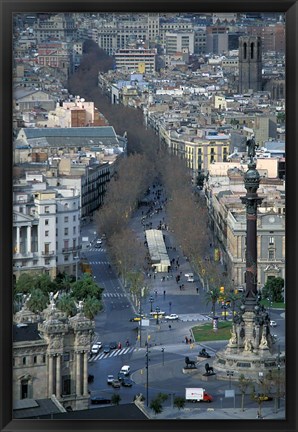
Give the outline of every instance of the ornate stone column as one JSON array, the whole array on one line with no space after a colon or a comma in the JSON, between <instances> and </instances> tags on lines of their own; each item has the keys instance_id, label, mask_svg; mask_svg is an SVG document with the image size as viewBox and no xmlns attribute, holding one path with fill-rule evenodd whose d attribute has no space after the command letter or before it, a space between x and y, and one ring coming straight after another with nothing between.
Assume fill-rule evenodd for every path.
<instances>
[{"instance_id":1,"label":"ornate stone column","mask_svg":"<svg viewBox=\"0 0 298 432\"><path fill-rule=\"evenodd\" d=\"M81 394L81 354L82 353L78 352L76 354L76 392L77 396L80 396Z\"/></svg>"},{"instance_id":2,"label":"ornate stone column","mask_svg":"<svg viewBox=\"0 0 298 432\"><path fill-rule=\"evenodd\" d=\"M48 384L49 398L53 393L53 371L54 367L53 360L53 355L49 355L49 369Z\"/></svg>"},{"instance_id":3,"label":"ornate stone column","mask_svg":"<svg viewBox=\"0 0 298 432\"><path fill-rule=\"evenodd\" d=\"M56 395L59 399L61 395L61 356L59 353L56 359Z\"/></svg>"},{"instance_id":4,"label":"ornate stone column","mask_svg":"<svg viewBox=\"0 0 298 432\"><path fill-rule=\"evenodd\" d=\"M83 378L83 395L86 396L88 395L88 354L86 350L83 355L84 362L83 367L84 367Z\"/></svg>"},{"instance_id":5,"label":"ornate stone column","mask_svg":"<svg viewBox=\"0 0 298 432\"><path fill-rule=\"evenodd\" d=\"M27 252L30 253L31 253L31 226L27 226Z\"/></svg>"},{"instance_id":6,"label":"ornate stone column","mask_svg":"<svg viewBox=\"0 0 298 432\"><path fill-rule=\"evenodd\" d=\"M18 225L16 228L16 253L20 253L20 228Z\"/></svg>"}]
</instances>

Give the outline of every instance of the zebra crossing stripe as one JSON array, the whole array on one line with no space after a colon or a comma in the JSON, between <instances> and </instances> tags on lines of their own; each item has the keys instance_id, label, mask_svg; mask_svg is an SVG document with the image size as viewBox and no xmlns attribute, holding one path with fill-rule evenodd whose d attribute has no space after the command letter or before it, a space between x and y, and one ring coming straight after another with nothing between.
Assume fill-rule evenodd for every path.
<instances>
[{"instance_id":1,"label":"zebra crossing stripe","mask_svg":"<svg viewBox=\"0 0 298 432\"><path fill-rule=\"evenodd\" d=\"M88 362L94 362L100 360L118 356L120 355L124 355L130 353L134 351L135 347L127 347L129 348L118 349L110 353L106 354L104 353L98 354L94 357L89 358Z\"/></svg>"}]
</instances>

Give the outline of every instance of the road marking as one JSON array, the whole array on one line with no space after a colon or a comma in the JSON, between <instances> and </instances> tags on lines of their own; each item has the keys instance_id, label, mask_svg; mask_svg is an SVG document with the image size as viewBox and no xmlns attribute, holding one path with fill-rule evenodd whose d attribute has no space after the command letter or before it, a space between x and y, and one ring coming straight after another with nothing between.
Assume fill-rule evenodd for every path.
<instances>
[{"instance_id":1,"label":"road marking","mask_svg":"<svg viewBox=\"0 0 298 432\"><path fill-rule=\"evenodd\" d=\"M109 358L127 354L131 353L136 349L137 351L140 350L134 347L127 347L129 348L118 349L107 354L102 353L95 356L90 357L88 360L89 363Z\"/></svg>"}]
</instances>

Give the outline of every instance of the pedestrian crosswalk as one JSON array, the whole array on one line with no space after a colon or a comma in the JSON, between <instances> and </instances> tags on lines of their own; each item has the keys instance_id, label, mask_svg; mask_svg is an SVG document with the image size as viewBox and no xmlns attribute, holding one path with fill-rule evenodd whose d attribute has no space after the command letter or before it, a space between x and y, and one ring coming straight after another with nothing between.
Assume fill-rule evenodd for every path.
<instances>
[{"instance_id":1,"label":"pedestrian crosswalk","mask_svg":"<svg viewBox=\"0 0 298 432\"><path fill-rule=\"evenodd\" d=\"M122 293L103 293L103 297L110 298L114 298L127 297L127 295Z\"/></svg>"},{"instance_id":2,"label":"pedestrian crosswalk","mask_svg":"<svg viewBox=\"0 0 298 432\"><path fill-rule=\"evenodd\" d=\"M101 265L99 264L104 265L102 264L106 265L109 265L109 262L107 261L89 261L89 264L94 265Z\"/></svg>"},{"instance_id":3,"label":"pedestrian crosswalk","mask_svg":"<svg viewBox=\"0 0 298 432\"><path fill-rule=\"evenodd\" d=\"M90 247L89 246L88 251L93 252L100 252L98 251L102 252L106 252L106 249L104 248L100 248Z\"/></svg>"},{"instance_id":4,"label":"pedestrian crosswalk","mask_svg":"<svg viewBox=\"0 0 298 432\"><path fill-rule=\"evenodd\" d=\"M134 347L125 347L125 348L113 350L113 351L107 354L103 353L100 353L96 355L92 355L89 359L88 361L89 363L97 361L102 360L113 357L120 356L132 353L136 348Z\"/></svg>"}]
</instances>

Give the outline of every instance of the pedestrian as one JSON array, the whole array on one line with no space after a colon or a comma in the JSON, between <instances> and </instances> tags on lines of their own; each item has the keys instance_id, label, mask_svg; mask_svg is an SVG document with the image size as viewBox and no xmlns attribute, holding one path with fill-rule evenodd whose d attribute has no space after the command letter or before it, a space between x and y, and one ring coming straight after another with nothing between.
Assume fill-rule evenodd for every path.
<instances>
[{"instance_id":1,"label":"pedestrian","mask_svg":"<svg viewBox=\"0 0 298 432\"><path fill-rule=\"evenodd\" d=\"M163 293L164 297L166 295L166 291L164 289Z\"/></svg>"},{"instance_id":2,"label":"pedestrian","mask_svg":"<svg viewBox=\"0 0 298 432\"><path fill-rule=\"evenodd\" d=\"M156 277L155 272L153 276L155 280Z\"/></svg>"},{"instance_id":3,"label":"pedestrian","mask_svg":"<svg viewBox=\"0 0 298 432\"><path fill-rule=\"evenodd\" d=\"M155 296L157 296L157 290L155 290Z\"/></svg>"},{"instance_id":4,"label":"pedestrian","mask_svg":"<svg viewBox=\"0 0 298 432\"><path fill-rule=\"evenodd\" d=\"M199 288L197 286L196 290L197 294L199 292Z\"/></svg>"},{"instance_id":5,"label":"pedestrian","mask_svg":"<svg viewBox=\"0 0 298 432\"><path fill-rule=\"evenodd\" d=\"M188 344L188 338L189 337L185 336L185 343Z\"/></svg>"},{"instance_id":6,"label":"pedestrian","mask_svg":"<svg viewBox=\"0 0 298 432\"><path fill-rule=\"evenodd\" d=\"M192 343L192 339L190 337L189 342L190 345Z\"/></svg>"},{"instance_id":7,"label":"pedestrian","mask_svg":"<svg viewBox=\"0 0 298 432\"><path fill-rule=\"evenodd\" d=\"M171 325L167 326L169 327L169 330L171 330Z\"/></svg>"},{"instance_id":8,"label":"pedestrian","mask_svg":"<svg viewBox=\"0 0 298 432\"><path fill-rule=\"evenodd\" d=\"M180 292L182 288L182 287L180 284L179 286Z\"/></svg>"}]
</instances>

